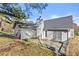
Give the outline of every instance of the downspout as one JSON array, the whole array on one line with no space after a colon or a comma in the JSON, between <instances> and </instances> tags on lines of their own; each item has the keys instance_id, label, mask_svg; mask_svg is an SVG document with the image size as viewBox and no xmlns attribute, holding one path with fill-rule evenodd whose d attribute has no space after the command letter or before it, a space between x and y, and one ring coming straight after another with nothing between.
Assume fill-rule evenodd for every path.
<instances>
[{"instance_id":1,"label":"downspout","mask_svg":"<svg viewBox=\"0 0 79 59\"><path fill-rule=\"evenodd\" d=\"M61 53L61 49L62 49L64 43L62 42L58 42L62 44L61 45L58 51L59 54L60 52L61 56L65 56L65 54Z\"/></svg>"}]
</instances>

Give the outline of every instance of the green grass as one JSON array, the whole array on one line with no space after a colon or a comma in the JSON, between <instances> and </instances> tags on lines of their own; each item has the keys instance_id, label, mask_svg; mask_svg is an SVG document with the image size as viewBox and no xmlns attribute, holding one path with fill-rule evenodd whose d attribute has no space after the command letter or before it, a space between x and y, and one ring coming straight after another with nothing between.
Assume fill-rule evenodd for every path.
<instances>
[{"instance_id":1,"label":"green grass","mask_svg":"<svg viewBox=\"0 0 79 59\"><path fill-rule=\"evenodd\" d=\"M0 30L0 35L2 35L7 34L5 33L1 31Z\"/></svg>"}]
</instances>

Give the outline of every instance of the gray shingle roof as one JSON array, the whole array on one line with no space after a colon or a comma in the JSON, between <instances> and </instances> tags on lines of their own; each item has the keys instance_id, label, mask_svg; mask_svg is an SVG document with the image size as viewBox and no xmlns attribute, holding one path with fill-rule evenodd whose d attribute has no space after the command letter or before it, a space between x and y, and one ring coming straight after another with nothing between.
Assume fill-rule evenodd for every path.
<instances>
[{"instance_id":1,"label":"gray shingle roof","mask_svg":"<svg viewBox=\"0 0 79 59\"><path fill-rule=\"evenodd\" d=\"M73 27L73 23L72 16L65 16L67 17L62 17L53 19L47 20L44 21L44 30L56 30L54 29L61 30L66 30Z\"/></svg>"}]
</instances>

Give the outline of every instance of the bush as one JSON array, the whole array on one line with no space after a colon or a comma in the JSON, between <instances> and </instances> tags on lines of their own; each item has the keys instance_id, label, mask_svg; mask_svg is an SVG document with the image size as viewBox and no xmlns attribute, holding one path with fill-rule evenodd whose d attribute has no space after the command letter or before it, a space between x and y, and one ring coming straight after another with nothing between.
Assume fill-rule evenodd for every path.
<instances>
[{"instance_id":1,"label":"bush","mask_svg":"<svg viewBox=\"0 0 79 59\"><path fill-rule=\"evenodd\" d=\"M22 39L25 41L29 41L29 39Z\"/></svg>"},{"instance_id":2,"label":"bush","mask_svg":"<svg viewBox=\"0 0 79 59\"><path fill-rule=\"evenodd\" d=\"M74 29L74 32L75 36L78 36L79 34L78 35L79 31L78 29Z\"/></svg>"}]
</instances>

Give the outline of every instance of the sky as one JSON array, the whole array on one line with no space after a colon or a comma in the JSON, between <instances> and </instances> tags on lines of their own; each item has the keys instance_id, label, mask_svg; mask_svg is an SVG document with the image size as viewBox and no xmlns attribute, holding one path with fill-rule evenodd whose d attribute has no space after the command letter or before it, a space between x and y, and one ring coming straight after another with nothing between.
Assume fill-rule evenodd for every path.
<instances>
[{"instance_id":1,"label":"sky","mask_svg":"<svg viewBox=\"0 0 79 59\"><path fill-rule=\"evenodd\" d=\"M78 24L79 26L79 3L49 3L45 10L44 9L41 15L42 17L45 21L46 20L56 18L67 16L72 15L73 17L73 22ZM38 12L33 12L33 14L29 19L29 21L35 21L40 15L41 14L36 13Z\"/></svg>"}]
</instances>

